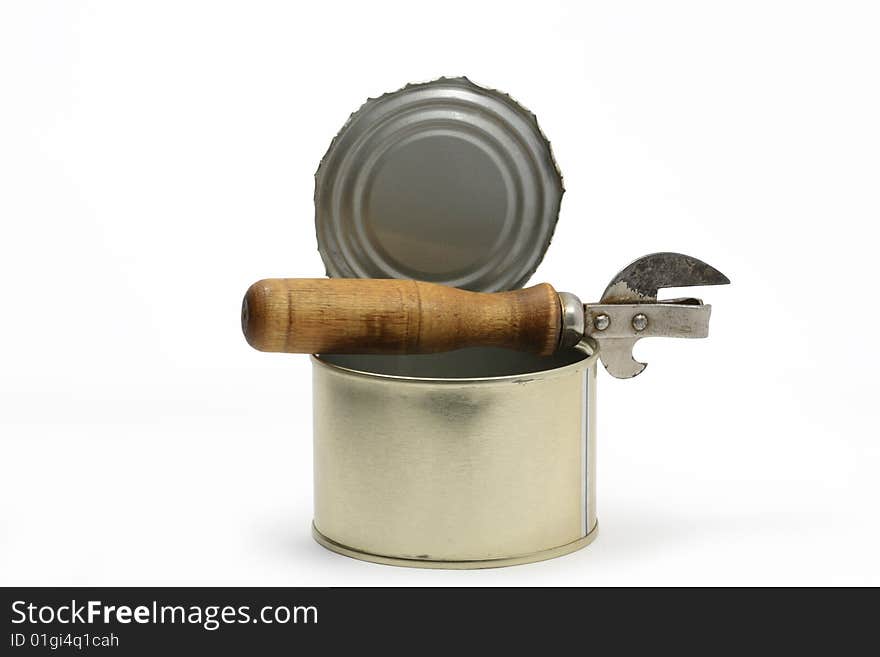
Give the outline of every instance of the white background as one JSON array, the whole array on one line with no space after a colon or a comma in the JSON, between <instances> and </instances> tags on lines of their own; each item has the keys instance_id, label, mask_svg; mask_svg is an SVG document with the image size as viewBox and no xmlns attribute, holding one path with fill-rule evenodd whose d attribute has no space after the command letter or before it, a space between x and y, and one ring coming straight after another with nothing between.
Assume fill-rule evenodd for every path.
<instances>
[{"instance_id":1,"label":"white background","mask_svg":"<svg viewBox=\"0 0 880 657\"><path fill-rule=\"evenodd\" d=\"M877 221L880 210L880 15L871 2L468 2L439 3L5 2L0 7L0 473L0 584L143 585L880 584L878 398ZM535 112L554 149L568 188L554 242L535 278L592 300L621 266L645 252L673 250L694 254L729 274L734 285L700 291L715 306L710 340L647 342L637 352L652 366L635 381L617 381L599 372L599 539L587 549L553 561L501 570L457 572L382 567L341 557L318 547L309 535L312 502L310 364L305 356L262 354L248 348L239 331L239 304L247 285L264 276L322 276L313 230L313 173L332 136L366 97L443 75L462 75L510 93Z\"/></svg>"}]
</instances>

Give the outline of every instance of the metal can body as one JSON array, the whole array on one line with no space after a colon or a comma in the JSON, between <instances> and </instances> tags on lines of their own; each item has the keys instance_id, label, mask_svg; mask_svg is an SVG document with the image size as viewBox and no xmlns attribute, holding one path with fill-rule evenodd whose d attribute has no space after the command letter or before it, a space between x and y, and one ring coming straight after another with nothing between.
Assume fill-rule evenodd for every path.
<instances>
[{"instance_id":1,"label":"metal can body","mask_svg":"<svg viewBox=\"0 0 880 657\"><path fill-rule=\"evenodd\" d=\"M315 504L314 537L325 547L357 558L399 565L450 568L493 567L546 559L584 547L595 535L595 391L596 355L585 349L547 358L490 349L424 356L313 356Z\"/></svg>"}]
</instances>

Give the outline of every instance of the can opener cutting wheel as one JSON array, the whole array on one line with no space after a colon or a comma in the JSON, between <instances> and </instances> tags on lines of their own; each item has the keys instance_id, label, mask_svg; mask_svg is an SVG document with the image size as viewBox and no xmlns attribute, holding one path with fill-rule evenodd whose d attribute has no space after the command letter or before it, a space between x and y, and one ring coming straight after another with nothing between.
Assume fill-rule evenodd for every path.
<instances>
[{"instance_id":1,"label":"can opener cutting wheel","mask_svg":"<svg viewBox=\"0 0 880 657\"><path fill-rule=\"evenodd\" d=\"M610 282L598 303L583 304L575 294L557 291L547 283L520 290L492 293L472 292L431 283L393 279L264 279L251 285L242 304L242 328L247 341L259 351L298 353L395 353L400 354L431 353L478 346L503 347L545 355L579 346L590 350L597 343L600 357L608 372L618 378L632 378L647 367L633 357L633 346L644 337L707 338L711 306L696 298L657 300L658 291L662 288L728 284L730 279L711 266L688 255L665 252L643 256L619 272Z\"/></svg>"}]
</instances>

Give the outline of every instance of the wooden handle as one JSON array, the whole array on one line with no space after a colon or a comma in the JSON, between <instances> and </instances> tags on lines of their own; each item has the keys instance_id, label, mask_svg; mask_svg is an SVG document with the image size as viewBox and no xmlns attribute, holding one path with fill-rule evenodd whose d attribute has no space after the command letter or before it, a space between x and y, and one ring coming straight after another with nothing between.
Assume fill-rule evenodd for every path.
<instances>
[{"instance_id":1,"label":"wooden handle","mask_svg":"<svg viewBox=\"0 0 880 657\"><path fill-rule=\"evenodd\" d=\"M557 349L561 328L561 305L557 294L550 284L541 284L526 289L499 293L477 293L430 283L390 279L266 279L253 284L245 295L242 308L242 329L249 344L260 351L298 353L431 353L473 346L497 346L549 355Z\"/></svg>"}]
</instances>

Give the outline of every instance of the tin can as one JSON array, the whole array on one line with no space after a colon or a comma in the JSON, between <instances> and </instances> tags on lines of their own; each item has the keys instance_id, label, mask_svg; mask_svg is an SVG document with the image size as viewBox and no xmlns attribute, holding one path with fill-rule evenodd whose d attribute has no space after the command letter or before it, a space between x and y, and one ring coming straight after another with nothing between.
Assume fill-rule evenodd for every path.
<instances>
[{"instance_id":1,"label":"tin can","mask_svg":"<svg viewBox=\"0 0 880 657\"><path fill-rule=\"evenodd\" d=\"M315 510L313 532L319 544L345 555L379 563L434 568L480 568L513 565L551 558L585 547L596 535L595 458L595 388L597 355L591 345L583 343L576 349L547 358L494 349L473 349L427 356L313 356Z\"/></svg>"},{"instance_id":2,"label":"tin can","mask_svg":"<svg viewBox=\"0 0 880 657\"><path fill-rule=\"evenodd\" d=\"M451 568L493 567L545 559L584 547L595 535L594 420L595 349L584 342L579 349L545 358L496 349L465 350L446 354L391 356L313 356L315 492L314 537L325 547L349 556L388 564ZM316 173L316 226L319 250L330 277L415 278L483 292L520 288L535 271L552 238L564 189L551 149L533 114L504 93L476 85L465 78L443 78L428 83L414 84L367 101L346 123L332 142Z\"/></svg>"}]
</instances>

